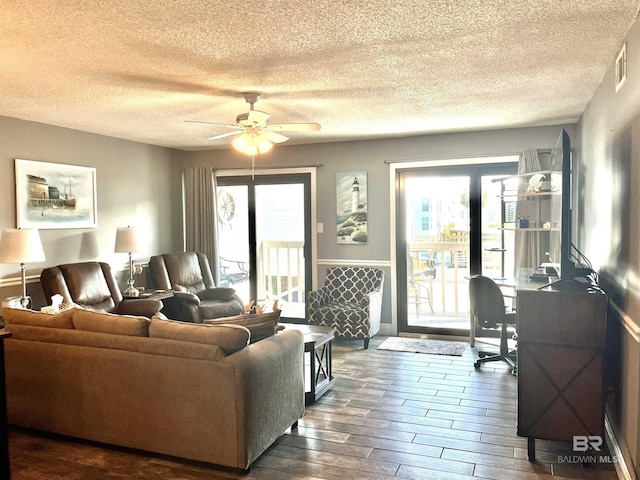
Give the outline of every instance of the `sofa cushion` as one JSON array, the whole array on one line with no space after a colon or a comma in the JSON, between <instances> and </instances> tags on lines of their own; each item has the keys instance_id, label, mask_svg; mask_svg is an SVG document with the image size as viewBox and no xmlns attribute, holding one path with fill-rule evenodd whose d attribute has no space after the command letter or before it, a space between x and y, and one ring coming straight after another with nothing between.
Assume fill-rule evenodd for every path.
<instances>
[{"instance_id":1,"label":"sofa cushion","mask_svg":"<svg viewBox=\"0 0 640 480\"><path fill-rule=\"evenodd\" d=\"M157 317L152 317L149 329L149 337L184 341L212 345L217 345L228 355L240 350L249 345L250 333L248 329L237 325L222 325L218 326L204 325L199 325L191 323L168 320Z\"/></svg>"},{"instance_id":2,"label":"sofa cushion","mask_svg":"<svg viewBox=\"0 0 640 480\"><path fill-rule=\"evenodd\" d=\"M47 328L27 325L9 324L4 328L12 334L11 341L25 340L39 343L43 352L49 350L52 346L46 344L61 344L72 346L90 347L98 349L113 350L115 355L119 355L115 351L140 353L170 357L212 361L219 361L225 359L226 355L220 346L216 345L195 344L191 342L125 335L118 335L89 331L83 331L72 329L65 329ZM95 351L95 355L112 355L105 352L99 353Z\"/></svg>"},{"instance_id":3,"label":"sofa cushion","mask_svg":"<svg viewBox=\"0 0 640 480\"><path fill-rule=\"evenodd\" d=\"M121 335L145 337L149 335L149 319L145 317L121 315L97 312L85 310L76 310L73 316L73 324L76 329L80 330Z\"/></svg>"},{"instance_id":4,"label":"sofa cushion","mask_svg":"<svg viewBox=\"0 0 640 480\"><path fill-rule=\"evenodd\" d=\"M277 325L280 318L281 309L272 312L255 314L246 314L220 318L203 320L203 323L209 325L221 325L225 324L238 325L245 327L251 332L251 336L250 343L254 343L275 334Z\"/></svg>"},{"instance_id":5,"label":"sofa cushion","mask_svg":"<svg viewBox=\"0 0 640 480\"><path fill-rule=\"evenodd\" d=\"M65 310L57 314L53 314L43 313L31 310L14 308L3 308L2 315L7 324L15 324L35 326L55 328L73 329L74 325L72 321L72 317L76 309L71 309Z\"/></svg>"}]
</instances>

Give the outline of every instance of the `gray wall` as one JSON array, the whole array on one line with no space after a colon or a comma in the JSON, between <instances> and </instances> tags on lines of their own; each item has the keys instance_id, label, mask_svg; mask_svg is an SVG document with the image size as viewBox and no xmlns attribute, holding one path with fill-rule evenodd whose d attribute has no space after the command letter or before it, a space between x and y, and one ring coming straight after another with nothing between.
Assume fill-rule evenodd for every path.
<instances>
[{"instance_id":1,"label":"gray wall","mask_svg":"<svg viewBox=\"0 0 640 480\"><path fill-rule=\"evenodd\" d=\"M28 266L28 275L36 277L43 267L63 263L97 259L109 262L115 268L125 268L126 257L112 253L116 227L136 224L148 232L144 250L135 257L144 262L151 254L182 249L181 174L183 167L195 164L210 165L215 168L250 168L250 159L231 150L184 152L0 116L0 190L3 200L0 206L0 228L15 227L15 185L13 163L14 158L97 167L98 225L97 229L41 230L47 260L43 264ZM383 323L390 324L392 311L390 282L395 281L391 276L390 227L392 216L389 205L389 167L384 161L433 160L520 152L524 148L552 146L560 127L553 126L368 141L361 141L292 146L280 145L269 154L257 160L259 168L275 168L323 164L317 175L317 220L325 225L325 232L316 237L318 258L316 268L319 284L323 281L327 266L334 262L379 265L386 273ZM335 186L336 172L363 170L368 171L369 239L368 245L338 245L334 234L336 205ZM19 293L17 266L0 264L0 298ZM29 284L30 294L38 298L38 285ZM575 131L574 126L566 126L572 136Z\"/></svg>"},{"instance_id":2,"label":"gray wall","mask_svg":"<svg viewBox=\"0 0 640 480\"><path fill-rule=\"evenodd\" d=\"M327 267L334 260L355 264L362 263L378 265L385 270L385 286L382 322L390 325L392 311L390 282L395 282L391 270L391 224L389 166L386 161L402 161L435 160L518 153L524 149L553 147L562 127L574 138L576 134L575 124L529 128L519 128L468 133L461 133L366 141L359 141L289 146L285 144L276 146L268 155L258 157L255 162L258 168L278 168L302 166L323 165L317 171L317 221L324 224L324 232L316 237L318 262L316 266L319 284L323 281ZM364 170L368 172L368 186L369 240L367 245L337 245L335 232L336 206L336 172ZM250 159L230 150L197 151L179 153L186 166L207 165L217 169L250 168Z\"/></svg>"},{"instance_id":3,"label":"gray wall","mask_svg":"<svg viewBox=\"0 0 640 480\"><path fill-rule=\"evenodd\" d=\"M626 83L615 93L613 57L610 68L579 122L576 176L579 188L577 244L601 275L601 284L613 301L609 316L607 357L610 370L606 373L609 389L608 407L619 437L624 440L637 475L639 474L640 442L640 232L638 226L640 215L640 191L637 187L640 174L640 43L640 26L636 22L627 38L628 71Z\"/></svg>"},{"instance_id":4,"label":"gray wall","mask_svg":"<svg viewBox=\"0 0 640 480\"><path fill-rule=\"evenodd\" d=\"M325 233L317 235L318 259L333 259L390 260L390 248L389 167L385 162L451 159L502 154L516 154L527 148L553 147L562 127L574 138L576 134L575 125L560 125L539 127L413 137L370 141L358 141L291 146L277 145L268 155L257 157L256 164L258 168L280 168L284 167L322 165L317 174L317 221L324 223ZM369 240L367 245L338 245L335 236L336 197L335 186L336 173L363 169L368 172ZM209 165L217 169L250 168L250 159L229 150L214 150L195 152L180 152L186 165Z\"/></svg>"},{"instance_id":5,"label":"gray wall","mask_svg":"<svg viewBox=\"0 0 640 480\"><path fill-rule=\"evenodd\" d=\"M136 255L137 260L146 261L152 254L182 248L182 237L179 227L182 223L181 165L172 159L172 150L69 129L4 117L0 117L0 229L16 227L14 158L95 167L97 180L97 229L40 230L46 262L27 266L27 275L37 277L44 267L64 263L98 259L109 262L116 270L126 268L127 255L113 253L117 226L137 225L145 233L144 250ZM0 264L0 298L19 294L19 269L17 265ZM37 283L29 283L28 291L40 304L43 300Z\"/></svg>"}]
</instances>

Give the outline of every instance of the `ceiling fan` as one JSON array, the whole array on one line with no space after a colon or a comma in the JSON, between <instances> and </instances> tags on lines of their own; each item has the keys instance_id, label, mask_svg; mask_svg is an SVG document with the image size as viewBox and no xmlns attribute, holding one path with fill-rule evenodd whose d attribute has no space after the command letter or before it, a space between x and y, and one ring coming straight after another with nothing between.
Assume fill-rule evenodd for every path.
<instances>
[{"instance_id":1,"label":"ceiling fan","mask_svg":"<svg viewBox=\"0 0 640 480\"><path fill-rule=\"evenodd\" d=\"M250 106L250 110L246 113L239 114L236 119L236 124L225 124L221 123L187 120L187 122L222 126L236 131L233 131L210 137L206 140L215 140L236 135L240 135L233 143L234 147L247 155L254 156L260 153L265 153L272 148L274 143L281 143L286 141L290 138L277 132L288 131L318 131L322 127L317 123L305 123L269 124L270 114L253 109L260 96L260 93L248 92L243 94L246 101Z\"/></svg>"}]
</instances>

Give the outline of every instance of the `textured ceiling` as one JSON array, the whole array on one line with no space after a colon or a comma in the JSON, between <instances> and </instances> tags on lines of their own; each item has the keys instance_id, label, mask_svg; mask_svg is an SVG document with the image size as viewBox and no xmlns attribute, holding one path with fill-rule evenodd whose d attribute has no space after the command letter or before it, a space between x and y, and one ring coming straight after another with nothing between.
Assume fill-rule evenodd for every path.
<instances>
[{"instance_id":1,"label":"textured ceiling","mask_svg":"<svg viewBox=\"0 0 640 480\"><path fill-rule=\"evenodd\" d=\"M318 122L323 126L320 132L291 132L291 144L576 122L613 61L637 15L640 0L307 0L180 1L122 0L3 0L0 10L0 115L24 119L179 149L191 150L229 146L230 138L207 142L206 137L227 132L224 128L183 122L190 119L234 124L236 115L249 109L240 92L255 91L263 94L256 108L272 114L271 123Z\"/></svg>"}]
</instances>

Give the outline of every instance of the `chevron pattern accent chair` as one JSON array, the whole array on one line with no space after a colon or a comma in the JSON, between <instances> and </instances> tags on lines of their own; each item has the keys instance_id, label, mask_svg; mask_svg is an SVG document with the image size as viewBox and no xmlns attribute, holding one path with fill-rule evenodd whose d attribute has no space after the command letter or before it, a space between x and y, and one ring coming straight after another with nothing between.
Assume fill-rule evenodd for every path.
<instances>
[{"instance_id":1,"label":"chevron pattern accent chair","mask_svg":"<svg viewBox=\"0 0 640 480\"><path fill-rule=\"evenodd\" d=\"M332 267L327 269L327 274L323 288L308 293L309 317L309 324L334 328L338 336L364 339L364 349L368 348L370 338L378 332L380 327L384 273L381 269L366 267Z\"/></svg>"}]
</instances>

